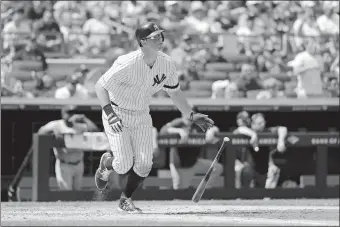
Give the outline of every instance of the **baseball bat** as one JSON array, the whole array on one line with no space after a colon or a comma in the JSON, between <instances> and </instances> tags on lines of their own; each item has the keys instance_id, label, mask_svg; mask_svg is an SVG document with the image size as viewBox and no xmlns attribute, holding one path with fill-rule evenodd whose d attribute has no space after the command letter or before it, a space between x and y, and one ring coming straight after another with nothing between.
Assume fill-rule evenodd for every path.
<instances>
[{"instance_id":1,"label":"baseball bat","mask_svg":"<svg viewBox=\"0 0 340 227\"><path fill-rule=\"evenodd\" d=\"M204 177L201 181L194 194L192 198L192 201L196 203L199 202L206 188L212 172L216 163L218 162L218 160L222 153L226 144L231 140L227 137L224 137L223 142L217 154L207 172Z\"/></svg>"}]
</instances>

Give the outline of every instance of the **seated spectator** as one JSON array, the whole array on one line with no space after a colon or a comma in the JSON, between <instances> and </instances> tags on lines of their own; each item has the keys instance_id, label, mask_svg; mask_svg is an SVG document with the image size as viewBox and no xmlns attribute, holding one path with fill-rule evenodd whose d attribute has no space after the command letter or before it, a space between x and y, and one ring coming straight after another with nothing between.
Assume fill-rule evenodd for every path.
<instances>
[{"instance_id":1,"label":"seated spectator","mask_svg":"<svg viewBox=\"0 0 340 227\"><path fill-rule=\"evenodd\" d=\"M19 8L14 9L12 20L6 24L5 25L3 29L4 38L3 43L4 52L12 48L17 50L22 48L25 46L27 37L31 36L32 30L32 25L30 21L26 19L25 13L25 9L21 7L17 7Z\"/></svg>"},{"instance_id":2,"label":"seated spectator","mask_svg":"<svg viewBox=\"0 0 340 227\"><path fill-rule=\"evenodd\" d=\"M91 13L93 17L89 19L84 23L83 27L83 31L87 36L88 37L87 41L88 47L91 51L92 53L97 54L103 52L109 48L110 47L111 39L111 33L112 29L108 22L108 18L105 16L104 11L101 7L97 6L91 10Z\"/></svg>"},{"instance_id":3,"label":"seated spectator","mask_svg":"<svg viewBox=\"0 0 340 227\"><path fill-rule=\"evenodd\" d=\"M334 14L334 9L332 5L328 5L326 3L323 7L323 14L317 18L317 24L319 29L322 33L323 34L339 34L339 15L335 13Z\"/></svg>"},{"instance_id":4,"label":"seated spectator","mask_svg":"<svg viewBox=\"0 0 340 227\"><path fill-rule=\"evenodd\" d=\"M188 35L184 34L186 35L183 35L178 45L178 46L171 50L170 54L169 54L176 63L176 66L178 70L182 71L186 69L191 61L191 57L192 57L190 53L192 50L191 44L192 42L192 38Z\"/></svg>"},{"instance_id":5,"label":"seated spectator","mask_svg":"<svg viewBox=\"0 0 340 227\"><path fill-rule=\"evenodd\" d=\"M329 92L331 97L339 97L339 79L336 77L329 77L328 79L327 77L326 86L325 84L326 90L327 91Z\"/></svg>"},{"instance_id":6,"label":"seated spectator","mask_svg":"<svg viewBox=\"0 0 340 227\"><path fill-rule=\"evenodd\" d=\"M292 61L288 62L288 66L292 67L294 75L297 76L298 81L297 92L298 97L305 98L303 97L318 96L323 96L323 85L321 77L320 66L318 60L314 57L315 51L315 46L311 41L307 47L305 51L298 53Z\"/></svg>"},{"instance_id":7,"label":"seated spectator","mask_svg":"<svg viewBox=\"0 0 340 227\"><path fill-rule=\"evenodd\" d=\"M37 34L37 40L38 44L42 51L51 52L55 52L59 51L60 53L62 47L61 46L63 41L61 31L60 33L60 28L53 15L53 12L48 10L44 12L43 17L42 19L38 21L35 25L35 30Z\"/></svg>"},{"instance_id":8,"label":"seated spectator","mask_svg":"<svg viewBox=\"0 0 340 227\"><path fill-rule=\"evenodd\" d=\"M306 39L305 37L319 37L321 33L318 26L316 22L315 14L312 9L306 8L300 14L297 20L294 22L293 27L293 32L296 37L295 40L295 44L299 49Z\"/></svg>"},{"instance_id":9,"label":"seated spectator","mask_svg":"<svg viewBox=\"0 0 340 227\"><path fill-rule=\"evenodd\" d=\"M330 70L339 81L339 53L336 58L334 60L330 68Z\"/></svg>"},{"instance_id":10,"label":"seated spectator","mask_svg":"<svg viewBox=\"0 0 340 227\"><path fill-rule=\"evenodd\" d=\"M207 9L206 9L201 1L192 1L191 4L190 15L189 15L185 18L183 22L186 26L186 30L189 32L198 33L206 33L210 32L210 26Z\"/></svg>"},{"instance_id":11,"label":"seated spectator","mask_svg":"<svg viewBox=\"0 0 340 227\"><path fill-rule=\"evenodd\" d=\"M247 55L252 56L253 52L252 53L251 46L254 45L258 45L262 46L263 40L255 30L255 22L254 24L255 16L253 15L248 15L243 23L241 20L238 27L236 31L236 35L239 37L239 41L241 45L242 45L244 49L244 53Z\"/></svg>"},{"instance_id":12,"label":"seated spectator","mask_svg":"<svg viewBox=\"0 0 340 227\"><path fill-rule=\"evenodd\" d=\"M257 90L262 89L262 85L259 76L258 78L258 73L257 73L254 65L250 64L243 64L241 68L241 73L239 77L237 78L236 78L235 82L237 85L240 92L244 92L245 93L248 91L253 90Z\"/></svg>"},{"instance_id":13,"label":"seated spectator","mask_svg":"<svg viewBox=\"0 0 340 227\"><path fill-rule=\"evenodd\" d=\"M228 80L219 80L212 83L212 94L211 98L214 99L224 98L222 99L238 98L243 97L243 93L239 91L237 83L233 82L231 82Z\"/></svg>"},{"instance_id":14,"label":"seated spectator","mask_svg":"<svg viewBox=\"0 0 340 227\"><path fill-rule=\"evenodd\" d=\"M231 14L230 10L227 4L222 4L225 2L221 3L220 3L216 9L216 15L214 20L215 22L215 28L211 30L213 31L211 32L224 32L228 31L233 32L231 29L235 27L237 25L237 21L235 17Z\"/></svg>"},{"instance_id":15,"label":"seated spectator","mask_svg":"<svg viewBox=\"0 0 340 227\"><path fill-rule=\"evenodd\" d=\"M192 122L187 119L183 118L176 118L162 127L160 131L161 134L176 134L180 136L180 143L183 143L183 147L174 147L170 148L170 163L169 163L171 175L173 183L173 189L177 190L187 188L191 186L191 181L197 173L205 173L209 168L212 162L212 160L200 158L201 149L198 147L185 146L189 138L189 134L192 133L203 132L200 128L195 126ZM220 176L223 171L223 166L219 163L217 163L212 171L211 176L209 182L214 182L218 176ZM208 137L208 131L215 129L211 128L206 131L207 139L212 139L208 142L213 142L215 137ZM208 188L210 188L213 186L209 183Z\"/></svg>"},{"instance_id":16,"label":"seated spectator","mask_svg":"<svg viewBox=\"0 0 340 227\"><path fill-rule=\"evenodd\" d=\"M331 66L333 62L333 58L330 52L331 51L325 51L321 54L323 55L319 57L322 59L318 62L320 62L320 67L322 72L331 72Z\"/></svg>"},{"instance_id":17,"label":"seated spectator","mask_svg":"<svg viewBox=\"0 0 340 227\"><path fill-rule=\"evenodd\" d=\"M187 14L188 12L181 6L181 2L179 1L165 1L165 5L164 3L165 9L165 14L163 19L160 25L162 27L166 30L168 31L172 31L181 30L182 25L181 24L182 21Z\"/></svg>"},{"instance_id":18,"label":"seated spectator","mask_svg":"<svg viewBox=\"0 0 340 227\"><path fill-rule=\"evenodd\" d=\"M267 63L266 65L267 59L261 54L259 55L254 59L256 59L255 62L255 67L257 72L268 72L269 69L267 67Z\"/></svg>"},{"instance_id":19,"label":"seated spectator","mask_svg":"<svg viewBox=\"0 0 340 227\"><path fill-rule=\"evenodd\" d=\"M48 75L44 75L42 76L36 76L35 79L35 85L31 91L32 95L35 97L40 97L53 98L56 88L56 82L52 76Z\"/></svg>"},{"instance_id":20,"label":"seated spectator","mask_svg":"<svg viewBox=\"0 0 340 227\"><path fill-rule=\"evenodd\" d=\"M72 13L68 11L64 11L60 16L60 31L63 35L64 43L65 47L68 51L69 55L73 56L77 54L81 54L85 52L87 47L87 37L83 34L81 25L75 24L72 20Z\"/></svg>"},{"instance_id":21,"label":"seated spectator","mask_svg":"<svg viewBox=\"0 0 340 227\"><path fill-rule=\"evenodd\" d=\"M52 6L49 3L49 1L31 1L30 7L28 8L27 17L33 21L39 20L43 18L44 12L48 10L52 10Z\"/></svg>"},{"instance_id":22,"label":"seated spectator","mask_svg":"<svg viewBox=\"0 0 340 227\"><path fill-rule=\"evenodd\" d=\"M224 57L223 50L224 47L222 43L220 43L214 48L213 49L210 53L211 54L210 58L207 59L207 63L212 62L227 62L226 58Z\"/></svg>"},{"instance_id":23,"label":"seated spectator","mask_svg":"<svg viewBox=\"0 0 340 227\"><path fill-rule=\"evenodd\" d=\"M263 88L266 90L261 91L257 94L256 99L268 99L284 97L283 86L283 84L278 80L274 78L269 78L264 81L263 82Z\"/></svg>"},{"instance_id":24,"label":"seated spectator","mask_svg":"<svg viewBox=\"0 0 340 227\"><path fill-rule=\"evenodd\" d=\"M84 86L79 83L79 75L77 75L78 72L76 71L75 73L67 78L67 84L64 86L57 89L54 96L57 99L67 99L71 98L86 99L90 98L90 96L88 91Z\"/></svg>"},{"instance_id":25,"label":"seated spectator","mask_svg":"<svg viewBox=\"0 0 340 227\"><path fill-rule=\"evenodd\" d=\"M86 20L86 9L83 2L79 1L57 1L53 6L54 16L57 22L58 22L62 21L60 19L62 13L65 12L70 12L72 16L72 20L74 24L83 24Z\"/></svg>"},{"instance_id":26,"label":"seated spectator","mask_svg":"<svg viewBox=\"0 0 340 227\"><path fill-rule=\"evenodd\" d=\"M8 59L2 58L1 61L1 97L10 96L15 96L17 92L17 88L22 85L21 84L20 81L19 81L14 77L9 74L10 68L9 62Z\"/></svg>"},{"instance_id":27,"label":"seated spectator","mask_svg":"<svg viewBox=\"0 0 340 227\"><path fill-rule=\"evenodd\" d=\"M42 52L38 46L36 37L35 36L31 36L26 45L25 48L22 49L14 53L14 55L12 58L12 71L27 71L31 73L33 72L35 73L39 72L44 73L48 70L48 66L46 62L46 58L44 53ZM23 61L27 61L28 65L21 62ZM34 67L33 62L37 64Z\"/></svg>"},{"instance_id":28,"label":"seated spectator","mask_svg":"<svg viewBox=\"0 0 340 227\"><path fill-rule=\"evenodd\" d=\"M29 84L33 84L35 79L40 78L47 74L48 66L45 59L45 55L37 47L36 39L33 35L28 41L24 49L19 50L12 55L8 57L6 62L10 64L10 69L6 71L7 77L11 77L12 85L9 85L16 96L34 97L34 92L30 89L26 93L26 82Z\"/></svg>"}]
</instances>

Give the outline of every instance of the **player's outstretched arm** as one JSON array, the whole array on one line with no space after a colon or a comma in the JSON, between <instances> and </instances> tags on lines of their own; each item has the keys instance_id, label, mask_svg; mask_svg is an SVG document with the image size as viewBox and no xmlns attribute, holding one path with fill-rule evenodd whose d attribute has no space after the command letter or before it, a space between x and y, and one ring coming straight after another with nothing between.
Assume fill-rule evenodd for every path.
<instances>
[{"instance_id":1,"label":"player's outstretched arm","mask_svg":"<svg viewBox=\"0 0 340 227\"><path fill-rule=\"evenodd\" d=\"M184 117L189 119L190 117L191 112L193 112L191 107L188 102L183 93L181 90L176 90L178 91L168 92L168 93L170 97L176 106L180 111Z\"/></svg>"},{"instance_id":2,"label":"player's outstretched arm","mask_svg":"<svg viewBox=\"0 0 340 227\"><path fill-rule=\"evenodd\" d=\"M184 117L191 120L192 122L201 128L204 132L209 128L213 126L214 122L206 115L199 113L194 112L189 104L182 91L180 90L176 90L178 91L168 92L168 93L170 97L173 101L174 103L181 112Z\"/></svg>"}]
</instances>

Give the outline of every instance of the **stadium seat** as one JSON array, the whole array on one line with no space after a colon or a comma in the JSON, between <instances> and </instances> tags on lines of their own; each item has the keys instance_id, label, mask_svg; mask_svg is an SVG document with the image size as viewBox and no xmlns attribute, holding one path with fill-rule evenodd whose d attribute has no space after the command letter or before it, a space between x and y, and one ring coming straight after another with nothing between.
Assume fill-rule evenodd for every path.
<instances>
[{"instance_id":1,"label":"stadium seat","mask_svg":"<svg viewBox=\"0 0 340 227\"><path fill-rule=\"evenodd\" d=\"M257 90L251 90L246 92L246 97L250 99L256 99L256 95L257 96L259 92L263 91L263 89L259 89Z\"/></svg>"},{"instance_id":2,"label":"stadium seat","mask_svg":"<svg viewBox=\"0 0 340 227\"><path fill-rule=\"evenodd\" d=\"M228 73L219 71L202 71L198 72L198 73L202 79L207 80L215 81L218 80L222 80L227 79L228 75Z\"/></svg>"},{"instance_id":3,"label":"stadium seat","mask_svg":"<svg viewBox=\"0 0 340 227\"><path fill-rule=\"evenodd\" d=\"M228 55L224 56L228 62L237 63L245 63L249 62L253 60L253 57L252 57L245 55Z\"/></svg>"},{"instance_id":4,"label":"stadium seat","mask_svg":"<svg viewBox=\"0 0 340 227\"><path fill-rule=\"evenodd\" d=\"M61 52L44 52L46 58L66 58L69 56L65 53Z\"/></svg>"},{"instance_id":5,"label":"stadium seat","mask_svg":"<svg viewBox=\"0 0 340 227\"><path fill-rule=\"evenodd\" d=\"M33 81L27 81L23 82L22 87L23 85L23 90L27 91L31 91L35 88L36 84L36 82L32 80Z\"/></svg>"},{"instance_id":6,"label":"stadium seat","mask_svg":"<svg viewBox=\"0 0 340 227\"><path fill-rule=\"evenodd\" d=\"M229 80L232 81L236 81L238 77L239 78L241 75L241 73L239 72L232 72L228 73Z\"/></svg>"},{"instance_id":7,"label":"stadium seat","mask_svg":"<svg viewBox=\"0 0 340 227\"><path fill-rule=\"evenodd\" d=\"M265 73L261 72L259 75L259 78L260 76L261 80L264 80L270 78L271 78L271 77L281 81L282 82L290 81L292 79L286 74L288 73Z\"/></svg>"},{"instance_id":8,"label":"stadium seat","mask_svg":"<svg viewBox=\"0 0 340 227\"><path fill-rule=\"evenodd\" d=\"M38 61L24 60L25 61L19 60L15 60L12 64L12 70L25 71L42 71L43 65L42 67L42 62Z\"/></svg>"},{"instance_id":9,"label":"stadium seat","mask_svg":"<svg viewBox=\"0 0 340 227\"><path fill-rule=\"evenodd\" d=\"M67 59L47 59L47 62L49 66L49 74L55 76L53 77L63 76L67 76L71 74L75 71L75 69L81 67L79 66L84 65L90 70L94 68L100 67L104 65L106 61L105 60L105 59L72 59L65 58Z\"/></svg>"},{"instance_id":10,"label":"stadium seat","mask_svg":"<svg viewBox=\"0 0 340 227\"><path fill-rule=\"evenodd\" d=\"M215 71L232 72L234 70L235 70L234 64L228 63L213 62L211 63L207 63L206 66L206 70L209 71Z\"/></svg>"},{"instance_id":11,"label":"stadium seat","mask_svg":"<svg viewBox=\"0 0 340 227\"><path fill-rule=\"evenodd\" d=\"M191 98L207 98L211 97L211 91L204 90L200 91L196 90L186 90L188 91L183 91L186 97Z\"/></svg>"},{"instance_id":12,"label":"stadium seat","mask_svg":"<svg viewBox=\"0 0 340 227\"><path fill-rule=\"evenodd\" d=\"M200 91L206 90L210 91L211 89L211 88L213 81L207 80L194 80L190 82L189 86L191 90L202 90Z\"/></svg>"},{"instance_id":13,"label":"stadium seat","mask_svg":"<svg viewBox=\"0 0 340 227\"><path fill-rule=\"evenodd\" d=\"M33 79L32 76L32 75L30 71L12 71L7 73L8 77L12 77L23 82L25 81L29 81Z\"/></svg>"}]
</instances>

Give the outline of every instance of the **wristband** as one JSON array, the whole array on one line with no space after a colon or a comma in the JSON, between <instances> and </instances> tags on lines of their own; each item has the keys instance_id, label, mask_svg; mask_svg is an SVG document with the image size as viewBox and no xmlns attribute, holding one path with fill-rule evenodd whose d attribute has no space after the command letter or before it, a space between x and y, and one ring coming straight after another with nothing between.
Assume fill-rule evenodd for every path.
<instances>
[{"instance_id":1,"label":"wristband","mask_svg":"<svg viewBox=\"0 0 340 227\"><path fill-rule=\"evenodd\" d=\"M115 114L111 105L112 104L108 104L106 105L102 108L107 116L110 117L113 115L116 116L116 114Z\"/></svg>"}]
</instances>

